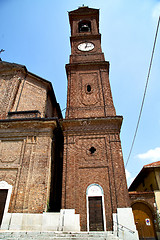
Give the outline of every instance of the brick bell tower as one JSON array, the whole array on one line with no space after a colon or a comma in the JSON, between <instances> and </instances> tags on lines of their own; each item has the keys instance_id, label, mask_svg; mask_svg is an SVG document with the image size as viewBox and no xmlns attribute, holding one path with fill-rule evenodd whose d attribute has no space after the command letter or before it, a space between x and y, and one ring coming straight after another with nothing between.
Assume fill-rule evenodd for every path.
<instances>
[{"instance_id":1,"label":"brick bell tower","mask_svg":"<svg viewBox=\"0 0 160 240\"><path fill-rule=\"evenodd\" d=\"M66 65L66 69L68 81L68 87L67 102L66 117L63 121L64 141L63 185L62 190L62 208L67 209L75 209L76 213L80 215L80 223L82 231L104 231L113 229L114 221L118 221L118 213L119 209L126 209L130 207L123 160L120 138L120 130L122 122L122 116L117 116L114 107L109 80L109 62L105 60L101 47L101 35L99 32L99 10L86 7L81 7L76 10L69 12L69 18L71 30L71 35L70 39L71 47L70 63Z\"/></svg>"}]
</instances>

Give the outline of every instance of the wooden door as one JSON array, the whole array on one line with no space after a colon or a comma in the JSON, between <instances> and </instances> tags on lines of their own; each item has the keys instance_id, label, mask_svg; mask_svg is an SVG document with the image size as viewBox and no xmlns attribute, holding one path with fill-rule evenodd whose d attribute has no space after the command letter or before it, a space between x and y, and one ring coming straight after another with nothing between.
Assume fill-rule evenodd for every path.
<instances>
[{"instance_id":1,"label":"wooden door","mask_svg":"<svg viewBox=\"0 0 160 240\"><path fill-rule=\"evenodd\" d=\"M104 231L104 225L103 216L102 201L102 197L90 197L88 198L89 204L89 231Z\"/></svg>"},{"instance_id":2,"label":"wooden door","mask_svg":"<svg viewBox=\"0 0 160 240\"><path fill-rule=\"evenodd\" d=\"M139 239L142 240L155 240L156 238L155 230L154 227L154 223L152 213L148 206L146 204L140 203L135 203L132 207L135 221L136 227L139 235Z\"/></svg>"},{"instance_id":3,"label":"wooden door","mask_svg":"<svg viewBox=\"0 0 160 240\"><path fill-rule=\"evenodd\" d=\"M4 211L6 201L8 190L4 189L0 190L0 224L1 226Z\"/></svg>"}]
</instances>

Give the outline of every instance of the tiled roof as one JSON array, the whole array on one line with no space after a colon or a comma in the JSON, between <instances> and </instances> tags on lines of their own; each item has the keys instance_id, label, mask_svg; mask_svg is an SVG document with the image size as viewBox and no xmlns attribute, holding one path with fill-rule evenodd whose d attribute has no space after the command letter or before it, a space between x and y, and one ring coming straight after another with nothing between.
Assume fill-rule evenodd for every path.
<instances>
[{"instance_id":1,"label":"tiled roof","mask_svg":"<svg viewBox=\"0 0 160 240\"><path fill-rule=\"evenodd\" d=\"M149 163L151 164L144 165L144 168L153 167L160 167L160 161L156 161L158 162Z\"/></svg>"}]
</instances>

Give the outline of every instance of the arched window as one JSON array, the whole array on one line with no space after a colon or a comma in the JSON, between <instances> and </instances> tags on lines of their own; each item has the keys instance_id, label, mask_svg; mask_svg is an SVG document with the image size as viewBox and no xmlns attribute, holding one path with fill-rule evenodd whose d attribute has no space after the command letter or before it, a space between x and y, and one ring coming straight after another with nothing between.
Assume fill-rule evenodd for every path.
<instances>
[{"instance_id":1,"label":"arched window","mask_svg":"<svg viewBox=\"0 0 160 240\"><path fill-rule=\"evenodd\" d=\"M94 183L94 184L89 185L86 192L87 204L87 230L90 231L106 231L106 222L105 218L104 199L104 195L102 187L99 185Z\"/></svg>"},{"instance_id":2,"label":"arched window","mask_svg":"<svg viewBox=\"0 0 160 240\"><path fill-rule=\"evenodd\" d=\"M82 20L84 21L80 21L78 25L78 28L80 33L83 32L91 32L91 22L86 20Z\"/></svg>"}]
</instances>

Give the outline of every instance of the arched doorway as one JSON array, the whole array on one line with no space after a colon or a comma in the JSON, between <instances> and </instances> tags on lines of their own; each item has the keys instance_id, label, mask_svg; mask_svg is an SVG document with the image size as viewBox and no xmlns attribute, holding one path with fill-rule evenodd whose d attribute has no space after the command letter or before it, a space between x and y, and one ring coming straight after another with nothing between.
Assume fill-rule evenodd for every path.
<instances>
[{"instance_id":1,"label":"arched doorway","mask_svg":"<svg viewBox=\"0 0 160 240\"><path fill-rule=\"evenodd\" d=\"M104 201L104 197L103 190L101 186L97 184L92 184L88 186L86 194L87 200L87 230L90 231L106 231L106 223L105 216Z\"/></svg>"},{"instance_id":2,"label":"arched doorway","mask_svg":"<svg viewBox=\"0 0 160 240\"><path fill-rule=\"evenodd\" d=\"M2 181L0 183L0 225L1 227L3 216L4 218L5 213L9 212L8 211L9 204L12 190L12 186L7 183L8 182Z\"/></svg>"},{"instance_id":3,"label":"arched doorway","mask_svg":"<svg viewBox=\"0 0 160 240\"><path fill-rule=\"evenodd\" d=\"M152 212L148 205L142 202L137 202L133 204L132 207L133 212L136 226L139 235L139 239L142 240L153 240L157 239L156 236L154 225L154 221Z\"/></svg>"}]
</instances>

